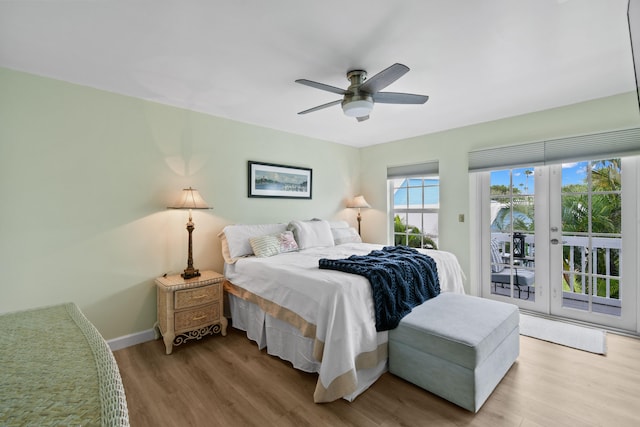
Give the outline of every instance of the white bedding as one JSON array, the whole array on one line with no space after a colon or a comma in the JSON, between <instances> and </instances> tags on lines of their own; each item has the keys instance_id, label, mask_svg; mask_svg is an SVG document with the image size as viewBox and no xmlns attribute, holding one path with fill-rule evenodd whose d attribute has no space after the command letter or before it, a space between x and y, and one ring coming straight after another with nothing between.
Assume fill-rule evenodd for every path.
<instances>
[{"instance_id":1,"label":"white bedding","mask_svg":"<svg viewBox=\"0 0 640 427\"><path fill-rule=\"evenodd\" d=\"M371 369L378 372L371 382L384 372L387 352L387 332L376 332L373 302L369 281L361 276L330 270L320 270L317 263L320 258L341 259L354 254L363 255L383 246L360 243L351 243L325 248L312 248L281 254L267 258L250 257L238 259L235 264L225 264L226 288L229 293L258 305L266 313L293 326L301 331L302 335L313 340L313 355L319 362L318 381L314 396L315 402L326 402L341 398L351 400L371 384L362 384L361 372L371 376ZM449 252L424 250L437 262L441 291L464 293L462 272L455 256Z\"/></svg>"}]
</instances>

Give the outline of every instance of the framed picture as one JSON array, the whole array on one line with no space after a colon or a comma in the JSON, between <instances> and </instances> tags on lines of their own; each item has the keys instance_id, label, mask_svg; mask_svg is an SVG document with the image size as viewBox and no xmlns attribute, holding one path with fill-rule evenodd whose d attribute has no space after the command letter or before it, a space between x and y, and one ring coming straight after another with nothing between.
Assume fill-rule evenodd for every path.
<instances>
[{"instance_id":1,"label":"framed picture","mask_svg":"<svg viewBox=\"0 0 640 427\"><path fill-rule=\"evenodd\" d=\"M312 169L250 161L248 163L248 197L258 197L312 199Z\"/></svg>"}]
</instances>

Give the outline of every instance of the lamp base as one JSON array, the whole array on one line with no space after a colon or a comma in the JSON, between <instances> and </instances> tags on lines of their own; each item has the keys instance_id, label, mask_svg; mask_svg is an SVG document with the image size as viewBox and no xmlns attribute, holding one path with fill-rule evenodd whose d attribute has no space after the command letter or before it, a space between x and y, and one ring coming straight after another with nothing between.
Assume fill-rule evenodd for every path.
<instances>
[{"instance_id":1,"label":"lamp base","mask_svg":"<svg viewBox=\"0 0 640 427\"><path fill-rule=\"evenodd\" d=\"M189 221L186 228L188 232L188 256L187 267L181 275L184 279L189 279L200 276L199 270L193 267L192 246L192 233L194 229L194 225L192 221L191 214L191 210L190 212Z\"/></svg>"},{"instance_id":2,"label":"lamp base","mask_svg":"<svg viewBox=\"0 0 640 427\"><path fill-rule=\"evenodd\" d=\"M183 274L181 274L181 277L185 278L183 279L188 279L196 277L198 277L201 275L198 269L194 269L193 267L187 267L189 268L185 269Z\"/></svg>"}]
</instances>

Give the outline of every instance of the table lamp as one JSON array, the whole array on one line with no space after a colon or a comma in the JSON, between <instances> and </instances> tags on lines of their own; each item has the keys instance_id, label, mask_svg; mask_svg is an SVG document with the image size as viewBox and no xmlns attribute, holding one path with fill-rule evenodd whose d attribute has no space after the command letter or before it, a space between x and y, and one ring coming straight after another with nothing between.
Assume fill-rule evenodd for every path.
<instances>
[{"instance_id":1,"label":"table lamp","mask_svg":"<svg viewBox=\"0 0 640 427\"><path fill-rule=\"evenodd\" d=\"M181 196L175 204L167 208L174 209L189 210L189 217L186 228L188 232L188 265L181 276L185 279L201 276L199 270L193 267L192 244L192 233L194 229L194 224L192 220L192 209L211 209L204 200L197 190L190 187L183 190Z\"/></svg>"},{"instance_id":2,"label":"table lamp","mask_svg":"<svg viewBox=\"0 0 640 427\"><path fill-rule=\"evenodd\" d=\"M362 195L361 195L354 197L347 205L348 208L357 208L358 210L357 218L358 224L358 232L360 235L361 227L361 214L360 209L363 208L368 208L372 207L370 206Z\"/></svg>"}]
</instances>

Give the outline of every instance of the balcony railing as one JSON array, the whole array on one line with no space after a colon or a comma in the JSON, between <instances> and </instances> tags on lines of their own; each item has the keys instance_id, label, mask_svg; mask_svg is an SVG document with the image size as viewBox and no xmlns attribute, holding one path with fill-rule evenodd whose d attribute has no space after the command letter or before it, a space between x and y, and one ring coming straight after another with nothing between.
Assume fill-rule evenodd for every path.
<instances>
[{"instance_id":1,"label":"balcony railing","mask_svg":"<svg viewBox=\"0 0 640 427\"><path fill-rule=\"evenodd\" d=\"M621 246L621 237L595 237L562 235L563 255L563 306L579 309L587 310L589 305L589 274L591 274L592 280L600 285L591 297L591 310L595 312L620 315L621 305L618 295L620 280L619 271L612 271L613 260L619 257ZM512 259L509 255L511 251L511 233L492 233L492 239L498 242L503 256L504 266L518 269L535 270L535 234L525 234L525 257ZM535 284L524 290L521 285L514 296L520 295L521 299L535 300ZM509 288L504 286L495 286L492 292L509 296ZM602 271L598 271L598 266L603 266ZM590 263L594 268L589 272Z\"/></svg>"}]
</instances>

